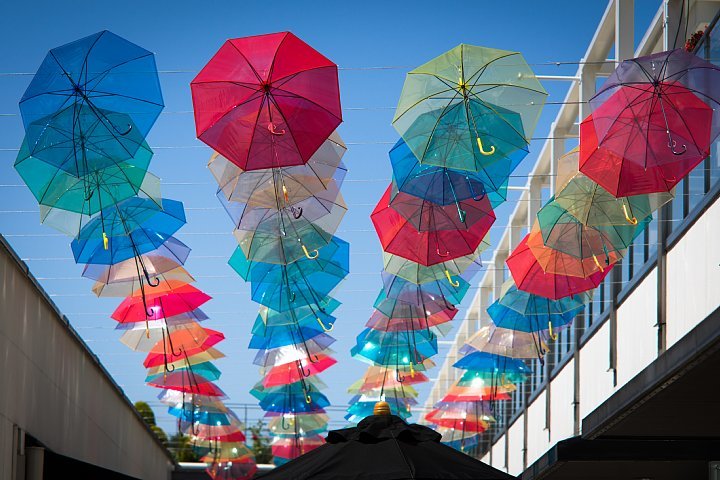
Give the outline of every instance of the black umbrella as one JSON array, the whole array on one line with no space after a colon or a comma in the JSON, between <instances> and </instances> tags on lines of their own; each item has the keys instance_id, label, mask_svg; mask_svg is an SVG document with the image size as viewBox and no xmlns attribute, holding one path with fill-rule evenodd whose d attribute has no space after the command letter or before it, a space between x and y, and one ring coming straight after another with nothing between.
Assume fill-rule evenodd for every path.
<instances>
[{"instance_id":1,"label":"black umbrella","mask_svg":"<svg viewBox=\"0 0 720 480\"><path fill-rule=\"evenodd\" d=\"M389 414L389 409L384 414L378 403L374 415L367 417L354 427L329 432L326 444L260 477L263 480L281 479L286 480L442 480L456 479L477 480L503 480L515 478L475 459L440 443L441 435L428 427L407 423L399 417Z\"/></svg>"}]
</instances>

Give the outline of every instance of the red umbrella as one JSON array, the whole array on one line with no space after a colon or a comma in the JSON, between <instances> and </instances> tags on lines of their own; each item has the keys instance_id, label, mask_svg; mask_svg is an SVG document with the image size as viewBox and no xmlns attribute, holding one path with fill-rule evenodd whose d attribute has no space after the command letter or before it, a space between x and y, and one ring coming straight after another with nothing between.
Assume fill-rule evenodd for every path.
<instances>
[{"instance_id":1,"label":"red umbrella","mask_svg":"<svg viewBox=\"0 0 720 480\"><path fill-rule=\"evenodd\" d=\"M188 393L214 397L225 397L225 393L214 383L200 375L193 375L193 381L189 383L187 376L181 371L170 372L154 381L148 382L148 385L158 388L173 390Z\"/></svg>"},{"instance_id":2,"label":"red umbrella","mask_svg":"<svg viewBox=\"0 0 720 480\"><path fill-rule=\"evenodd\" d=\"M307 437L290 437L288 438L276 437L273 441L271 445L273 455L281 458L292 459L309 452L319 447L325 443L325 441L323 437L319 435L314 435Z\"/></svg>"},{"instance_id":3,"label":"red umbrella","mask_svg":"<svg viewBox=\"0 0 720 480\"><path fill-rule=\"evenodd\" d=\"M585 278L576 276L569 276L550 273L546 273L527 244L528 236L526 236L508 258L506 262L518 289L550 299L558 299L587 291L597 287L612 270L613 264L601 271L597 271Z\"/></svg>"},{"instance_id":4,"label":"red umbrella","mask_svg":"<svg viewBox=\"0 0 720 480\"><path fill-rule=\"evenodd\" d=\"M399 190L392 198L389 205L410 222L418 231L453 230L465 230L479 222L486 222L487 228L491 226L495 220L495 215L487 195L474 199L469 199L448 205L440 205Z\"/></svg>"},{"instance_id":5,"label":"red umbrella","mask_svg":"<svg viewBox=\"0 0 720 480\"><path fill-rule=\"evenodd\" d=\"M580 125L580 170L615 196L628 196L648 193L669 191L698 164L709 155L711 145L720 130L717 117L720 98L720 69L695 55L681 50L674 50L623 61L590 102L592 113Z\"/></svg>"},{"instance_id":6,"label":"red umbrella","mask_svg":"<svg viewBox=\"0 0 720 480\"><path fill-rule=\"evenodd\" d=\"M196 309L212 298L191 285L181 281L169 280L156 287L137 290L120 304L110 317L121 323L130 323L161 319L185 313Z\"/></svg>"},{"instance_id":7,"label":"red umbrella","mask_svg":"<svg viewBox=\"0 0 720 480\"><path fill-rule=\"evenodd\" d=\"M265 388L270 387L289 384L297 382L304 378L318 374L337 363L335 359L329 356L322 354L318 354L314 356L316 362L304 361L295 361L288 363L274 366L266 371L262 383Z\"/></svg>"},{"instance_id":8,"label":"red umbrella","mask_svg":"<svg viewBox=\"0 0 720 480\"><path fill-rule=\"evenodd\" d=\"M201 344L192 345L188 343L183 343L181 339L176 339L171 333L171 340L160 341L147 356L143 364L146 368L155 367L174 362L183 359L188 359L195 355L206 351L224 339L224 334L218 331L209 329L205 329L207 336ZM176 356L173 348L181 350Z\"/></svg>"},{"instance_id":9,"label":"red umbrella","mask_svg":"<svg viewBox=\"0 0 720 480\"><path fill-rule=\"evenodd\" d=\"M488 215L465 230L454 230L418 231L412 223L390 206L391 187L388 187L371 215L371 219L377 232L384 250L391 253L426 266L432 265L470 254L475 251L495 220L494 216Z\"/></svg>"},{"instance_id":10,"label":"red umbrella","mask_svg":"<svg viewBox=\"0 0 720 480\"><path fill-rule=\"evenodd\" d=\"M197 137L245 171L305 164L342 121L337 70L336 65L291 33L284 32L227 40L191 83Z\"/></svg>"}]
</instances>

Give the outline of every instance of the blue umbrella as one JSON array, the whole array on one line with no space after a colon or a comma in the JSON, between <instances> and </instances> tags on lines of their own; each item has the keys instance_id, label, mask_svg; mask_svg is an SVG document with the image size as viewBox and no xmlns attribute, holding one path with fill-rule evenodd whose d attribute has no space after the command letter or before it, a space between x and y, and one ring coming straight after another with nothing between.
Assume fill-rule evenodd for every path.
<instances>
[{"instance_id":1,"label":"blue umbrella","mask_svg":"<svg viewBox=\"0 0 720 480\"><path fill-rule=\"evenodd\" d=\"M251 282L251 298L256 302L281 312L303 306L312 305L319 310L324 310L320 303L340 282L349 272L349 244L337 237L333 237L327 246L319 250L319 254L313 258L303 258L287 265L249 261L241 249L237 248L229 262L232 268L245 280Z\"/></svg>"},{"instance_id":2,"label":"blue umbrella","mask_svg":"<svg viewBox=\"0 0 720 480\"><path fill-rule=\"evenodd\" d=\"M113 159L122 160L132 156L156 120L164 106L154 57L152 53L108 31L103 31L50 50L20 101L20 109L32 154L59 166L67 162L66 154L71 154L74 161L94 149L97 140L105 152L113 152ZM64 145L73 145L68 150L47 148L64 137Z\"/></svg>"},{"instance_id":3,"label":"blue umbrella","mask_svg":"<svg viewBox=\"0 0 720 480\"><path fill-rule=\"evenodd\" d=\"M530 371L526 364L520 360L479 351L475 351L462 358L452 365L453 367L466 370L489 372L523 374L529 374Z\"/></svg>"},{"instance_id":4,"label":"blue umbrella","mask_svg":"<svg viewBox=\"0 0 720 480\"><path fill-rule=\"evenodd\" d=\"M393 173L394 186L399 190L437 204L448 205L469 199L480 199L486 194L490 196L491 204L495 207L505 200L508 180L512 171L516 168L519 161L512 163L498 162L487 167L478 172L463 171L419 163L416 157L401 138L389 152Z\"/></svg>"}]
</instances>

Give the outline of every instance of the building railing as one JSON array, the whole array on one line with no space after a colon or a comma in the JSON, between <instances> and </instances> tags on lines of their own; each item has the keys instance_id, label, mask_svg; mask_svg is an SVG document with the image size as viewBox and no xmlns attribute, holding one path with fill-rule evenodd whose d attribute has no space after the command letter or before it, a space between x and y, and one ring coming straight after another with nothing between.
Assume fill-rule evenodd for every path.
<instances>
[{"instance_id":1,"label":"building railing","mask_svg":"<svg viewBox=\"0 0 720 480\"><path fill-rule=\"evenodd\" d=\"M497 402L495 415L496 421L483 436L483 440L470 453L479 458L485 455L490 449L522 415L535 398L544 392L548 384L574 356L599 328L611 319L613 313L652 270L658 266L658 249L666 254L720 195L720 141L716 141L711 150L711 154L677 185L675 199L663 207L629 248L626 255L593 293L591 301L587 305L585 311L576 318L571 327L559 332L543 362L537 359L529 361L531 372L526 382L519 385L508 402ZM716 65L720 65L720 28L715 28L720 16L719 11L695 47L695 53ZM665 328L660 321L657 328Z\"/></svg>"}]
</instances>

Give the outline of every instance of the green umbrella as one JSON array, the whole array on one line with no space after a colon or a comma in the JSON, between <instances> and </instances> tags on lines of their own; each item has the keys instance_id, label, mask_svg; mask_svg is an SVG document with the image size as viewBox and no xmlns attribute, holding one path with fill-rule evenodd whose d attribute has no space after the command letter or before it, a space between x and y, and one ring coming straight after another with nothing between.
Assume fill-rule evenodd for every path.
<instances>
[{"instance_id":1,"label":"green umbrella","mask_svg":"<svg viewBox=\"0 0 720 480\"><path fill-rule=\"evenodd\" d=\"M498 161L510 162L514 167L527 153L527 148L548 95L520 53L462 44L408 73L393 121L393 125L421 163L476 172Z\"/></svg>"},{"instance_id":2,"label":"green umbrella","mask_svg":"<svg viewBox=\"0 0 720 480\"><path fill-rule=\"evenodd\" d=\"M153 153L145 142L131 158L124 161L110 162L102 167L87 171L79 177L37 157L32 156L27 142L23 141L14 166L35 197L41 205L86 215L92 215L109 206L138 194L143 184ZM153 191L144 193L152 197L159 197L159 182L151 187Z\"/></svg>"},{"instance_id":3,"label":"green umbrella","mask_svg":"<svg viewBox=\"0 0 720 480\"><path fill-rule=\"evenodd\" d=\"M624 251L633 241L639 232L643 230L651 217L636 224L625 222L619 225L606 225L590 226L584 224L556 201L553 197L538 213L537 217L544 244L553 249L581 259L594 258L596 263L604 260L607 265L610 253L617 253L620 258L624 255Z\"/></svg>"},{"instance_id":4,"label":"green umbrella","mask_svg":"<svg viewBox=\"0 0 720 480\"><path fill-rule=\"evenodd\" d=\"M624 197L616 197L585 175L577 171L560 188L555 197L556 203L583 224L591 226L636 225L639 219L643 219L651 215L662 206L674 198L674 191L636 195ZM575 158L574 162L567 162L577 166L578 149L574 149L563 157L570 159Z\"/></svg>"}]
</instances>

